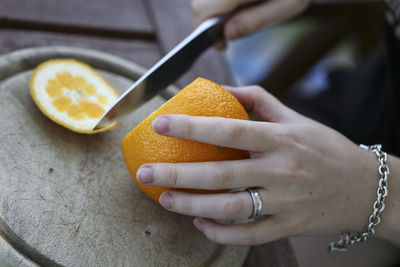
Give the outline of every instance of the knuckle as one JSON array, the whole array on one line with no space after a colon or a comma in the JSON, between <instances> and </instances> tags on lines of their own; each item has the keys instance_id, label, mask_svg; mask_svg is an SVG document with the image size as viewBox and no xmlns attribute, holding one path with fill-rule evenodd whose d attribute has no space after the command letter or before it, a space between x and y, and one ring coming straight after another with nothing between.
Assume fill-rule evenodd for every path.
<instances>
[{"instance_id":1,"label":"knuckle","mask_svg":"<svg viewBox=\"0 0 400 267\"><path fill-rule=\"evenodd\" d=\"M219 242L218 241L217 237L217 233L215 229L211 229L207 231L206 230L205 234L209 240L215 243Z\"/></svg>"},{"instance_id":2,"label":"knuckle","mask_svg":"<svg viewBox=\"0 0 400 267\"><path fill-rule=\"evenodd\" d=\"M229 146L238 142L242 139L245 133L245 126L242 125L237 123L228 123L224 126L223 127L223 131L228 140L229 140L226 145Z\"/></svg>"},{"instance_id":3,"label":"knuckle","mask_svg":"<svg viewBox=\"0 0 400 267\"><path fill-rule=\"evenodd\" d=\"M312 153L309 148L297 142L293 142L290 144L290 148L286 151L289 153L287 163L286 172L286 176L291 179L303 179L309 177L309 172L308 174L309 169L307 166L307 162L305 162L304 158L309 158L309 154Z\"/></svg>"},{"instance_id":4,"label":"knuckle","mask_svg":"<svg viewBox=\"0 0 400 267\"><path fill-rule=\"evenodd\" d=\"M172 187L176 187L178 184L178 173L175 167L171 166L170 166L168 167L167 168L167 184Z\"/></svg>"},{"instance_id":5,"label":"knuckle","mask_svg":"<svg viewBox=\"0 0 400 267\"><path fill-rule=\"evenodd\" d=\"M286 177L288 177L290 179L297 179L303 176L304 172L303 165L300 160L297 157L293 158L293 156L291 160L288 160L286 170Z\"/></svg>"},{"instance_id":6,"label":"knuckle","mask_svg":"<svg viewBox=\"0 0 400 267\"><path fill-rule=\"evenodd\" d=\"M278 129L277 132L278 133L274 135L276 139L275 141L279 144L289 146L289 147L294 145L295 143L295 136L291 128L285 125L281 125Z\"/></svg>"},{"instance_id":7,"label":"knuckle","mask_svg":"<svg viewBox=\"0 0 400 267\"><path fill-rule=\"evenodd\" d=\"M194 128L193 123L191 118L187 117L184 119L183 126L183 133L184 137L185 137L189 138L193 136L193 132Z\"/></svg>"},{"instance_id":8,"label":"knuckle","mask_svg":"<svg viewBox=\"0 0 400 267\"><path fill-rule=\"evenodd\" d=\"M216 164L216 165L214 168L214 183L217 188L215 189L223 188L227 188L233 183L234 175L233 171L232 169L222 165L218 164Z\"/></svg>"},{"instance_id":9,"label":"knuckle","mask_svg":"<svg viewBox=\"0 0 400 267\"><path fill-rule=\"evenodd\" d=\"M223 207L223 211L226 215L227 217L226 219L240 218L244 217L245 207L245 206L243 202L239 200L230 200L226 202Z\"/></svg>"},{"instance_id":10,"label":"knuckle","mask_svg":"<svg viewBox=\"0 0 400 267\"><path fill-rule=\"evenodd\" d=\"M181 204L181 211L186 214L191 214L193 209L192 203L190 199L185 197L185 198L182 199Z\"/></svg>"},{"instance_id":11,"label":"knuckle","mask_svg":"<svg viewBox=\"0 0 400 267\"><path fill-rule=\"evenodd\" d=\"M265 94L266 90L260 86L257 85L253 85L249 88L253 91L254 95L258 96L262 96L260 95Z\"/></svg>"}]
</instances>

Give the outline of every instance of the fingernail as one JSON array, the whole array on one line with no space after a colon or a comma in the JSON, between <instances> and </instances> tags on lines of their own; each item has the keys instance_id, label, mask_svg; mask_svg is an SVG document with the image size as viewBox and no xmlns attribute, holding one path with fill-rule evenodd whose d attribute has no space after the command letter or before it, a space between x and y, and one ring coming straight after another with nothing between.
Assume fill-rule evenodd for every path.
<instances>
[{"instance_id":1,"label":"fingernail","mask_svg":"<svg viewBox=\"0 0 400 267\"><path fill-rule=\"evenodd\" d=\"M173 202L172 195L170 192L164 192L160 197L159 201L162 206L167 209L171 209L172 207Z\"/></svg>"},{"instance_id":2,"label":"fingernail","mask_svg":"<svg viewBox=\"0 0 400 267\"><path fill-rule=\"evenodd\" d=\"M150 167L140 167L137 173L137 178L140 183L144 184L148 184L153 182L154 178L153 179L154 174L154 170Z\"/></svg>"},{"instance_id":3,"label":"fingernail","mask_svg":"<svg viewBox=\"0 0 400 267\"><path fill-rule=\"evenodd\" d=\"M157 133L165 133L169 131L169 128L170 122L168 118L164 116L159 116L154 120L152 124L153 130Z\"/></svg>"},{"instance_id":4,"label":"fingernail","mask_svg":"<svg viewBox=\"0 0 400 267\"><path fill-rule=\"evenodd\" d=\"M199 231L203 231L204 227L203 220L201 218L197 217L198 218L195 218L193 222L195 226Z\"/></svg>"},{"instance_id":5,"label":"fingernail","mask_svg":"<svg viewBox=\"0 0 400 267\"><path fill-rule=\"evenodd\" d=\"M226 28L225 37L228 39L235 39L239 37L243 36L243 31L244 33L243 27L241 24L236 21L233 21L227 25Z\"/></svg>"}]
</instances>

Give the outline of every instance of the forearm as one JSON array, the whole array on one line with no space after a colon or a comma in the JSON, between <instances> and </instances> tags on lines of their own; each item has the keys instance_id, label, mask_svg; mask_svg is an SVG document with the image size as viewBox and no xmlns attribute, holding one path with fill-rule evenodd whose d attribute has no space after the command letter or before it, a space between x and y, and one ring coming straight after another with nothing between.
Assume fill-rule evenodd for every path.
<instances>
[{"instance_id":1,"label":"forearm","mask_svg":"<svg viewBox=\"0 0 400 267\"><path fill-rule=\"evenodd\" d=\"M376 236L386 239L400 247L400 158L390 155L388 158L388 165L390 169L390 174L388 180L388 196L385 201L386 208L381 215L381 221L380 225L376 229Z\"/></svg>"}]
</instances>

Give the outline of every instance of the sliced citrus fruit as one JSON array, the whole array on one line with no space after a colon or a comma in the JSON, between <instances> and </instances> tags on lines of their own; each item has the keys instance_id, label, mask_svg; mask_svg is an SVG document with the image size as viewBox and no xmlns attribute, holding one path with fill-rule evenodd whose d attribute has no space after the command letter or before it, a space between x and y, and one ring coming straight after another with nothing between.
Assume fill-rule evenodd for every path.
<instances>
[{"instance_id":1,"label":"sliced citrus fruit","mask_svg":"<svg viewBox=\"0 0 400 267\"><path fill-rule=\"evenodd\" d=\"M95 125L104 113L119 96L118 92L97 72L87 64L73 59L53 59L42 63L34 70L30 80L30 90L33 100L42 112L49 118L56 123L76 132L89 134L107 131L117 126L118 122L114 122L106 127L93 131Z\"/></svg>"},{"instance_id":2,"label":"sliced citrus fruit","mask_svg":"<svg viewBox=\"0 0 400 267\"><path fill-rule=\"evenodd\" d=\"M249 157L249 152L225 147L221 147L190 140L181 139L163 136L154 132L152 128L152 122L157 116L165 114L183 114L195 116L205 116L222 117L246 120L249 119L247 112L238 100L229 92L217 84L204 78L198 78L154 112L126 135L121 144L122 152L125 163L131 175L140 189L152 199L158 203L161 193L171 188L142 185L138 182L136 176L137 171L140 166L145 163L170 162L170 163L185 162L198 162L211 161L234 160L244 159ZM182 189L175 188L171 190L178 190L197 193L215 193L222 191L204 190Z\"/></svg>"}]
</instances>

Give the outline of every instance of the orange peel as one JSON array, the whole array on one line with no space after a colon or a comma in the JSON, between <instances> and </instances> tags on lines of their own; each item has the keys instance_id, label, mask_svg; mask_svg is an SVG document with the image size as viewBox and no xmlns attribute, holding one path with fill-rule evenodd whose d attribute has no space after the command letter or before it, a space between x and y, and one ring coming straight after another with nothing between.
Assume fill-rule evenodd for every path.
<instances>
[{"instance_id":1,"label":"orange peel","mask_svg":"<svg viewBox=\"0 0 400 267\"><path fill-rule=\"evenodd\" d=\"M121 148L125 163L132 177L140 189L150 198L158 203L159 199L163 191L170 190L177 190L195 193L213 193L226 192L226 190L203 190L172 188L145 185L138 182L136 174L141 164L162 162L173 163L236 160L249 158L249 152L225 147L221 147L190 140L179 139L160 135L154 132L152 128L152 123L155 118L161 115L168 114L184 114L194 116L222 117L245 120L249 120L247 112L238 100L229 92L216 83L203 78L198 78L182 90L134 128L131 132L127 134L121 143Z\"/></svg>"}]
</instances>

